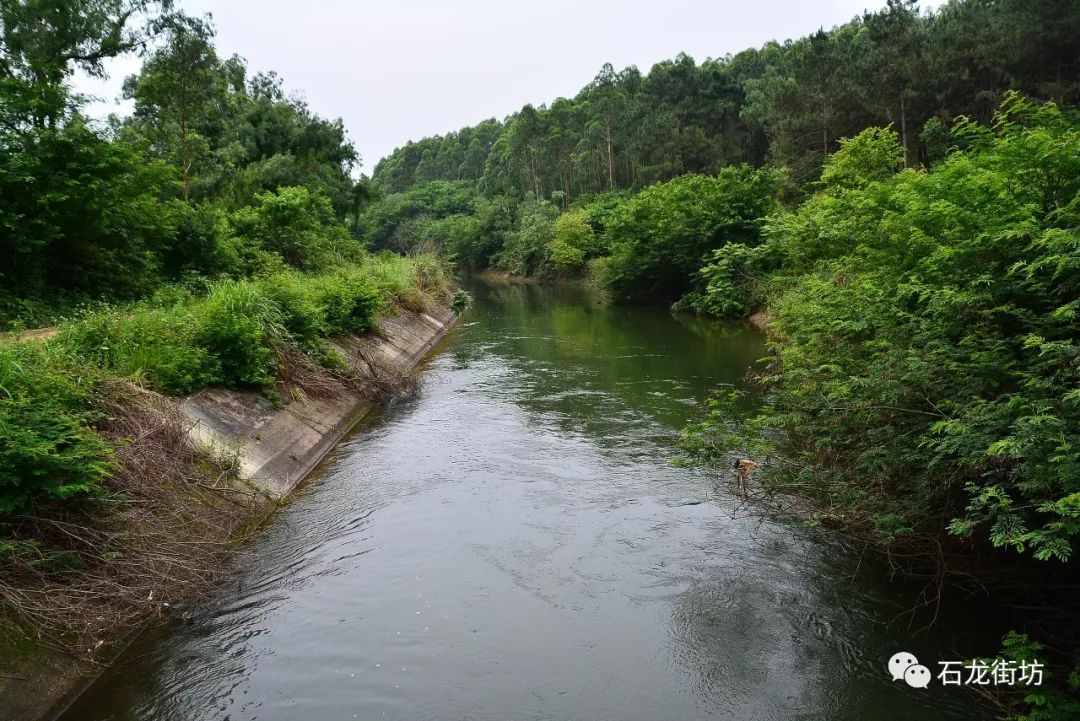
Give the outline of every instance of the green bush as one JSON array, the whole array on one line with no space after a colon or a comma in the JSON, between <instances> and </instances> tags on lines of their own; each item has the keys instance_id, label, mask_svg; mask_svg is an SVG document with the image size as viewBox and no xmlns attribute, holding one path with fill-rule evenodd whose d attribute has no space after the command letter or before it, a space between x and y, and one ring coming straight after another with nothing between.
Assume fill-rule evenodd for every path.
<instances>
[{"instance_id":1,"label":"green bush","mask_svg":"<svg viewBox=\"0 0 1080 721\"><path fill-rule=\"evenodd\" d=\"M329 335L337 335L348 332L362 333L370 330L373 326L378 312L383 304L383 294L369 275L361 271L341 271L334 274L315 279L312 286L315 301L322 312L325 332Z\"/></svg>"},{"instance_id":2,"label":"green bush","mask_svg":"<svg viewBox=\"0 0 1080 721\"><path fill-rule=\"evenodd\" d=\"M551 202L529 198L521 206L517 226L507 236L503 246L496 256L495 263L497 267L515 275L543 275L546 271L550 259L551 245L554 235L554 224L559 214L557 209Z\"/></svg>"},{"instance_id":3,"label":"green bush","mask_svg":"<svg viewBox=\"0 0 1080 721\"><path fill-rule=\"evenodd\" d=\"M781 175L773 170L756 170L743 166L725 168L716 176L688 175L649 187L620 205L610 214L606 235L612 251L608 277L609 288L616 300L675 300L689 290L695 276L709 252L727 243L757 244L766 216L776 207L776 195Z\"/></svg>"},{"instance_id":4,"label":"green bush","mask_svg":"<svg viewBox=\"0 0 1080 721\"><path fill-rule=\"evenodd\" d=\"M471 214L477 202L475 184L470 182L438 180L413 187L406 191L389 195L380 202L371 206L364 215L361 223L366 240L376 249L392 249L404 252L417 250L409 243L417 234L399 232L399 228L418 218L439 219L462 214ZM400 241L395 244L395 237Z\"/></svg>"},{"instance_id":5,"label":"green bush","mask_svg":"<svg viewBox=\"0 0 1080 721\"><path fill-rule=\"evenodd\" d=\"M579 269L587 258L598 249L593 228L589 222L588 214L583 211L569 211L556 219L553 229L553 239L550 253L551 259L556 268L560 270L570 270Z\"/></svg>"},{"instance_id":6,"label":"green bush","mask_svg":"<svg viewBox=\"0 0 1080 721\"><path fill-rule=\"evenodd\" d=\"M851 138L840 140L840 149L829 158L822 172L821 181L825 186L833 188L861 188L872 182L886 180L900 170L903 166L904 151L898 134L890 128L871 127Z\"/></svg>"},{"instance_id":7,"label":"green bush","mask_svg":"<svg viewBox=\"0 0 1080 721\"><path fill-rule=\"evenodd\" d=\"M675 305L679 309L690 309L700 313L726 318L744 318L755 310L763 301L763 285L767 275L775 266L775 248L769 244L754 247L739 243L731 243L713 251L707 262L698 274L700 287L683 298Z\"/></svg>"},{"instance_id":8,"label":"green bush","mask_svg":"<svg viewBox=\"0 0 1080 721\"><path fill-rule=\"evenodd\" d=\"M197 341L219 360L222 380L229 385L247 384L265 386L273 379L274 365L272 342L285 339L284 317L280 308L252 282L224 281L213 286L207 299L199 308Z\"/></svg>"},{"instance_id":9,"label":"green bush","mask_svg":"<svg viewBox=\"0 0 1080 721\"><path fill-rule=\"evenodd\" d=\"M316 348L320 339L328 333L326 309L321 305L318 290L321 280L316 281L311 277L295 272L287 271L275 274L259 280L257 284L258 291L274 304L278 308L281 324L291 339L304 348Z\"/></svg>"},{"instance_id":10,"label":"green bush","mask_svg":"<svg viewBox=\"0 0 1080 721\"><path fill-rule=\"evenodd\" d=\"M1071 559L1080 525L1080 379L1077 375L1080 257L1080 120L1052 105L1033 105L1010 95L991 128L965 121L952 130L970 150L954 152L927 172L902 171L888 178L830 188L770 229L770 243L783 262L769 304L782 342L768 378L770 405L747 425L748 435L731 426L728 410L720 409L688 439L690 445L740 450L761 429L772 439L782 432L790 473L776 476L815 498L834 516L864 523L885 541L913 534L936 534L942 529L1045 559Z\"/></svg>"},{"instance_id":11,"label":"green bush","mask_svg":"<svg viewBox=\"0 0 1080 721\"><path fill-rule=\"evenodd\" d=\"M50 344L34 342L0 342L0 515L24 511L36 500L64 501L98 492L102 481L113 471L110 445L92 429L102 417L94 402L102 377L91 368L77 363L69 355Z\"/></svg>"},{"instance_id":12,"label":"green bush","mask_svg":"<svg viewBox=\"0 0 1080 721\"><path fill-rule=\"evenodd\" d=\"M351 238L346 228L337 221L330 200L325 196L301 186L279 188L274 192L257 194L254 205L241 208L228 217L234 243L275 255L290 267L314 271L330 269L339 263L359 260L362 254L362 247Z\"/></svg>"},{"instance_id":13,"label":"green bush","mask_svg":"<svg viewBox=\"0 0 1080 721\"><path fill-rule=\"evenodd\" d=\"M116 375L140 377L153 389L169 394L179 395L213 384L220 379L220 366L217 358L198 343L196 319L188 307L178 306L171 308L145 308L126 313L112 311L98 312L66 327L58 339L59 343L73 352L81 359Z\"/></svg>"},{"instance_id":14,"label":"green bush","mask_svg":"<svg viewBox=\"0 0 1080 721\"><path fill-rule=\"evenodd\" d=\"M94 493L113 469L110 446L93 429L100 419L100 387L106 378L118 376L139 379L158 391L181 395L215 383L269 387L276 375L275 352L285 344L296 343L325 365L339 368L343 359L327 351L320 341L335 334L370 331L386 302L438 296L448 300L446 270L437 258L384 256L359 266L349 265L323 275L305 275L289 270L256 280L233 280L213 283L204 299L180 287L171 287L129 310L99 310L67 324L54 340L28 342L0 341L0 515L21 511L36 499L61 501Z\"/></svg>"}]
</instances>

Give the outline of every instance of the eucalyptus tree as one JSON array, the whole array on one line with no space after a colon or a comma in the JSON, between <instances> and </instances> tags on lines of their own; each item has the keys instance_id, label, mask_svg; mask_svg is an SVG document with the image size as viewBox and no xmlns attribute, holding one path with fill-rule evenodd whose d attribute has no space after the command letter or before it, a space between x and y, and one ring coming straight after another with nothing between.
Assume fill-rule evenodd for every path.
<instances>
[{"instance_id":1,"label":"eucalyptus tree","mask_svg":"<svg viewBox=\"0 0 1080 721\"><path fill-rule=\"evenodd\" d=\"M215 124L220 125L221 117L226 110L229 89L226 71L213 46L213 28L203 20L182 16L169 21L167 25L167 42L148 57L139 75L128 78L124 87L124 96L135 101L134 120L151 141L157 155L173 162L180 169L183 200L189 200L192 174L195 165L207 163L210 147L200 132Z\"/></svg>"}]
</instances>

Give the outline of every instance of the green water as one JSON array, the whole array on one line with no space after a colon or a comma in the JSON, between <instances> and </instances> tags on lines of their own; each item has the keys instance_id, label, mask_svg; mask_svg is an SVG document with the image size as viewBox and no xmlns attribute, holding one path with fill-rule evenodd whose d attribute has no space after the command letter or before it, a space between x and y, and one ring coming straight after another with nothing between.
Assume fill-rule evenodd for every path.
<instances>
[{"instance_id":1,"label":"green water","mask_svg":"<svg viewBox=\"0 0 1080 721\"><path fill-rule=\"evenodd\" d=\"M836 542L792 524L768 522L743 509L707 472L670 466L679 427L700 414L700 404L718 384L737 384L765 348L754 330L674 316L662 308L606 308L577 288L475 285L476 304L425 366L423 391L370 418L336 451L277 521L239 557L221 589L193 609L194 623L148 632L72 710L66 719L243 720L416 719L506 721L517 719L652 721L683 719L971 719L988 717L961 688L913 689L887 676L885 662L895 651L913 651L926 665L993 652L994 638L965 599L946 599L935 627L923 631L926 615L911 612L922 586L888 583L885 569Z\"/></svg>"}]
</instances>

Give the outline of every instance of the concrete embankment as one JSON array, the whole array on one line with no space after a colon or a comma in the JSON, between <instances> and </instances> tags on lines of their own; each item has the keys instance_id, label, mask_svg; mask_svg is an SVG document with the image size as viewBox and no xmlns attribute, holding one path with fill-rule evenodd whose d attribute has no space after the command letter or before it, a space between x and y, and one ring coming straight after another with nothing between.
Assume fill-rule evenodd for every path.
<instances>
[{"instance_id":1,"label":"concrete embankment","mask_svg":"<svg viewBox=\"0 0 1080 721\"><path fill-rule=\"evenodd\" d=\"M194 422L192 430L200 440L235 451L239 457L242 475L277 498L287 496L352 426L370 410L371 404L359 393L346 392L327 398L302 398L280 409L255 391L240 391L211 387L188 397L180 405L181 411ZM362 375L367 372L366 361L374 356L378 362L402 371L411 370L449 329L456 317L449 310L427 313L404 313L382 320L378 334L345 337L332 344L346 358L353 370Z\"/></svg>"},{"instance_id":2,"label":"concrete embankment","mask_svg":"<svg viewBox=\"0 0 1080 721\"><path fill-rule=\"evenodd\" d=\"M189 424L188 435L197 444L207 444L237 457L244 481L277 500L287 496L359 420L378 405L377 395L344 388L330 396L298 394L279 407L255 391L210 388L172 402ZM102 668L52 649L0 637L0 653L8 658L0 668L0 721L35 721L58 718L76 703L80 694L90 685ZM401 376L411 370L451 328L457 317L449 310L439 310L422 313L404 312L381 319L377 331L366 335L341 337L332 344L359 378L367 378L377 370ZM106 657L115 659L146 624L117 629L118 638L106 646L113 649ZM158 613L148 604L145 613L131 620L135 624Z\"/></svg>"}]
</instances>

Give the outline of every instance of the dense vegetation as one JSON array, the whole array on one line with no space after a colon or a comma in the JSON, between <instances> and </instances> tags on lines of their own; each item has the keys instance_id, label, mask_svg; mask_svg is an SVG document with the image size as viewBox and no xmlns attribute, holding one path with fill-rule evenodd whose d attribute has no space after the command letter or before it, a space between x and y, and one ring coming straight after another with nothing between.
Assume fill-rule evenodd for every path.
<instances>
[{"instance_id":1,"label":"dense vegetation","mask_svg":"<svg viewBox=\"0 0 1080 721\"><path fill-rule=\"evenodd\" d=\"M938 572L1053 611L1031 616L1031 627L1075 646L1075 552L1080 539L1080 377L1077 373L1080 252L1080 91L1080 4L1049 0L953 0L932 13L892 0L885 9L811 36L697 64L683 55L648 72L605 70L577 96L400 148L376 167L373 182L383 197L359 217L358 230L374 246L427 249L452 255L465 268L538 276L584 275L605 288L615 302L675 302L678 309L740 319L763 310L771 325L773 360L756 375L766 403L750 418L735 393L719 393L707 418L687 429L682 444L692 458L724 468L741 453L769 460L757 477L764 497L779 496L809 522L837 525L923 570L922 557ZM1034 696L1032 718L1068 718L1076 703L1052 694ZM1066 651L1058 657L1067 672L1074 661Z\"/></svg>"},{"instance_id":2,"label":"dense vegetation","mask_svg":"<svg viewBox=\"0 0 1080 721\"><path fill-rule=\"evenodd\" d=\"M575 274L592 265L602 281L608 266L589 259L613 254L605 221L624 196L692 173L710 177L737 166L783 168L784 176L765 183L787 204L804 198L841 142L869 127L892 127L900 137L900 167L918 167L939 161L959 142L952 129L958 116L988 123L1008 90L1069 106L1080 101L1080 14L1075 2L954 0L931 12L920 12L912 1L890 0L886 8L813 35L698 63L684 55L658 64L645 74L632 67L617 72L608 66L574 98L559 98L548 106L527 107L501 121L491 120L456 132L408 143L375 166L372 186L382 198L358 218L356 232L375 247L434 249L449 253L464 267L531 275ZM621 299L674 300L689 289L686 282L637 283L632 275L612 289ZM596 240L573 251L555 238L555 220L565 211L577 211L590 222ZM715 214L738 213L739 209L715 207ZM661 192L678 195L677 185Z\"/></svg>"},{"instance_id":3,"label":"dense vegetation","mask_svg":"<svg viewBox=\"0 0 1080 721\"><path fill-rule=\"evenodd\" d=\"M109 382L119 378L139 381L143 386L176 396L215 384L260 388L277 400L277 384L298 351L331 369L344 368L344 360L323 342L345 333L370 331L379 312L392 303L422 311L427 306L427 295L444 296L446 286L441 264L436 259L384 256L314 276L285 271L251 280L224 280L211 284L204 296L171 287L121 312L112 309L89 313L62 326L55 339L0 343L0 437L0 513L24 512L36 503L93 497L113 470L112 450L93 429L103 419L100 400Z\"/></svg>"},{"instance_id":4,"label":"dense vegetation","mask_svg":"<svg viewBox=\"0 0 1080 721\"><path fill-rule=\"evenodd\" d=\"M793 41L776 42L698 64L686 54L654 65L647 74L632 66L618 71L607 65L576 97L557 99L548 106L528 106L501 122L492 120L453 133L409 143L375 166L374 180L388 193L398 193L433 180L477 181L486 195L528 192L544 198L557 191L568 202L581 195L617 188L638 188L685 173L713 173L725 166L772 160L789 168L796 183L814 179L826 156L837 149L839 140L870 126L893 124L901 135L907 165L934 160L942 150L941 127L959 115L988 119L1007 89L1072 104L1080 99L1080 14L1073 3L1050 0L953 0L934 12L919 13L912 1L889 0L887 8Z\"/></svg>"},{"instance_id":5,"label":"dense vegetation","mask_svg":"<svg viewBox=\"0 0 1080 721\"><path fill-rule=\"evenodd\" d=\"M273 394L279 355L293 347L331 364L321 341L338 333L370 330L377 313L390 303L422 306L424 293L445 291L442 265L432 259L371 258L349 228L364 189L349 177L357 156L339 121L320 120L298 99L287 97L274 73L248 76L243 60L218 58L210 25L151 0L72 0L63 3L5 2L0 17L0 198L0 319L12 325L31 325L75 315L49 343L2 343L0 351L0 514L26 510L36 501L60 501L91 494L112 471L109 448L93 430L101 419L101 387L116 378L136 379L158 392L181 394L214 384L257 386ZM96 128L81 113L84 100L70 91L69 78L75 68L101 75L105 59L144 48L144 67L124 83L124 94L135 101L132 117L111 120L107 130Z\"/></svg>"},{"instance_id":6,"label":"dense vegetation","mask_svg":"<svg viewBox=\"0 0 1080 721\"><path fill-rule=\"evenodd\" d=\"M997 571L981 570L982 583L1014 584L1008 569L1022 577L1022 598L1038 597L1066 619L1076 617L1067 589L1080 533L1080 384L1077 316L1080 289L1080 114L1010 95L990 126L964 120L952 127L960 148L926 170L902 170L901 138L891 130L869 129L848 141L826 163L819 192L795 210L775 213L767 220L762 245L730 244L715 252L701 272L706 286L690 301L696 308L736 316L764 305L773 321L775 359L762 376L768 400L757 416L740 417L737 392L718 397L708 418L686 430L682 445L699 460L726 465L732 454L748 452L775 459L763 475L764 492L809 500L808 519L836 524L903 555L920 554L963 575L970 571L954 557L992 547ZM1048 696L1046 718L1072 718L1076 702ZM1042 585L1030 587L1023 557L1066 567L1044 569ZM1059 626L1052 631L1075 643L1074 628Z\"/></svg>"},{"instance_id":7,"label":"dense vegetation","mask_svg":"<svg viewBox=\"0 0 1080 721\"><path fill-rule=\"evenodd\" d=\"M170 0L22 0L0 3L0 331L17 331L0 342L0 639L16 628L55 647L92 656L102 643L158 607L161 599L191 595L212 578L218 557L264 506L262 496L243 485L227 455L193 445L173 405L152 392L176 396L214 385L252 388L280 405L302 396L387 392L398 378L371 360L370 377L355 372L327 341L336 335L373 330L380 313L450 304L448 269L440 258L369 253L355 231L356 215L369 190L351 177L358 158L340 122L318 118L271 73L249 76L243 60L218 58L210 24L175 11ZM141 71L123 84L135 107L131 117L91 123L69 82L76 68L100 76L108 59L138 50L145 57ZM23 340L21 328L59 325Z\"/></svg>"},{"instance_id":8,"label":"dense vegetation","mask_svg":"<svg viewBox=\"0 0 1080 721\"><path fill-rule=\"evenodd\" d=\"M446 293L440 254L462 268L534 276L583 276L606 288L615 302L675 302L678 308L736 320L762 311L771 322L773 360L758 375L766 401L750 418L733 393L720 393L709 416L685 431L683 444L691 458L723 466L743 452L768 460L756 477L764 494L784 494L809 522L835 524L892 553L931 558L943 573L960 557L980 560L959 570L992 590L999 570L1021 568L1024 587L1049 594L1038 603L1070 614L1080 531L1080 347L1080 114L1080 4L1058 0L951 0L932 13L900 0L830 30L699 64L682 54L643 73L607 67L576 96L399 148L358 183L351 177L358 158L339 121L326 121L287 93L274 73L249 75L242 59L218 57L209 24L174 12L167 0L66 0L60 3L8 2L0 10L0 319L9 326L44 324L74 314L50 343L0 343L0 515L99 497L117 446L100 435L110 384L122 377L173 395L216 383L257 386L273 397L287 358L334 367L323 340L345 330L365 330L387 303L418 306L427 292ZM88 121L68 82L74 68L100 75L105 59L141 48L143 69L124 84L135 113L101 128ZM1074 703L1056 692L1033 696L1031 719L1066 718ZM1041 627L1073 645L1074 622ZM370 250L415 254L412 260L368 254ZM1009 648L1033 648L1019 635Z\"/></svg>"},{"instance_id":9,"label":"dense vegetation","mask_svg":"<svg viewBox=\"0 0 1080 721\"><path fill-rule=\"evenodd\" d=\"M133 299L147 295L160 285L196 276L241 277L285 269L325 270L338 261L356 261L363 251L348 229L362 191L349 176L358 158L339 121L321 120L300 100L287 96L274 73L249 75L241 58L220 59L213 46L213 29L205 22L166 11L168 5L144 0L70 0L59 5L31 2L4 3L0 21L0 198L0 258L0 321L40 324L83 302ZM104 60L144 46L154 39L141 72L125 81L125 94L134 101L134 114L101 130L82 115L83 99L72 93L68 81L75 68L100 75ZM149 17L146 25L135 27L131 17Z\"/></svg>"},{"instance_id":10,"label":"dense vegetation","mask_svg":"<svg viewBox=\"0 0 1080 721\"><path fill-rule=\"evenodd\" d=\"M704 269L709 281L700 301L708 308L746 309L765 299L778 338L776 363L766 376L771 401L752 427L784 430L784 466L774 476L822 499L830 513L871 522L884 541L909 534L934 534L944 525L957 536L983 538L1042 559L1070 560L1078 532L1080 406L1076 366L1080 201L1080 117L1051 105L1034 105L1012 95L989 127L965 121L953 129L966 147L925 171L897 171L902 151L896 132L871 129L844 144L826 165L821 192L794 210L771 215L761 247L724 247ZM720 410L691 436L698 452L714 453L738 443Z\"/></svg>"}]
</instances>

